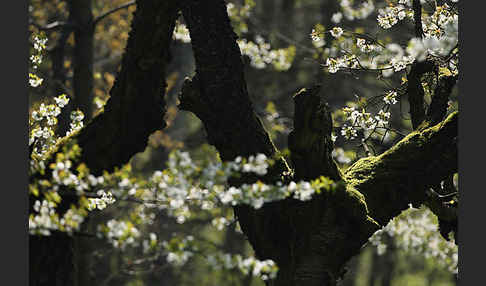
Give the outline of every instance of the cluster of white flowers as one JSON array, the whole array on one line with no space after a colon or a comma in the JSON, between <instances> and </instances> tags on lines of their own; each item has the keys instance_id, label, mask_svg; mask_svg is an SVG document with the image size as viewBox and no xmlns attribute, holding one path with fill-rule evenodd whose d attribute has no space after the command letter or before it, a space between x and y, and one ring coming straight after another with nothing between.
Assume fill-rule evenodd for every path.
<instances>
[{"instance_id":1,"label":"cluster of white flowers","mask_svg":"<svg viewBox=\"0 0 486 286\"><path fill-rule=\"evenodd\" d=\"M162 245L165 250L167 254L166 258L167 262L176 266L181 266L185 264L194 254L193 252L198 250L197 246L195 245L193 236L190 235L182 238L178 237L174 237L169 241L163 241Z\"/></svg>"},{"instance_id":2,"label":"cluster of white flowers","mask_svg":"<svg viewBox=\"0 0 486 286\"><path fill-rule=\"evenodd\" d=\"M377 112L375 116L363 109L360 111L353 107L344 107L342 110L345 116L346 120L350 122L350 125L344 124L341 128L341 135L350 140L356 138L359 130L362 130L364 134L372 132L378 127L384 127L388 125L391 113L382 109ZM384 100L388 105L396 103L396 92L392 91L386 94Z\"/></svg>"},{"instance_id":3,"label":"cluster of white flowers","mask_svg":"<svg viewBox=\"0 0 486 286\"><path fill-rule=\"evenodd\" d=\"M330 30L331 35L336 38L339 38L343 33L344 32L342 28L338 27L334 27L334 28Z\"/></svg>"},{"instance_id":4,"label":"cluster of white flowers","mask_svg":"<svg viewBox=\"0 0 486 286\"><path fill-rule=\"evenodd\" d=\"M121 220L111 219L104 225L98 225L99 237L102 233L112 245L116 248L125 249L128 245L137 246L139 243L137 239L140 237L140 231L129 221L125 221Z\"/></svg>"},{"instance_id":5,"label":"cluster of white flowers","mask_svg":"<svg viewBox=\"0 0 486 286\"><path fill-rule=\"evenodd\" d=\"M29 85L33 87L37 87L41 85L43 81L43 79L39 77L35 74L31 73L29 73Z\"/></svg>"},{"instance_id":6,"label":"cluster of white flowers","mask_svg":"<svg viewBox=\"0 0 486 286\"><path fill-rule=\"evenodd\" d=\"M250 59L250 64L254 67L258 69L262 69L271 64L278 70L284 71L290 68L293 58L294 54L294 50L293 46L288 47L290 48L282 49L272 50L270 44L265 42L261 36L257 35L255 38L255 42L249 41L245 39L241 39L237 40L242 55L247 55Z\"/></svg>"},{"instance_id":7,"label":"cluster of white flowers","mask_svg":"<svg viewBox=\"0 0 486 286\"><path fill-rule=\"evenodd\" d=\"M29 145L35 144L33 150L33 154L41 156L47 152L50 148L56 144L59 138L55 137L54 129L58 121L57 116L61 113L61 109L66 105L69 99L63 94L58 97L54 98L56 104L47 104L41 103L37 110L32 111L29 123L30 134L29 139Z\"/></svg>"},{"instance_id":8,"label":"cluster of white flowers","mask_svg":"<svg viewBox=\"0 0 486 286\"><path fill-rule=\"evenodd\" d=\"M220 199L221 203L230 205L247 204L252 206L253 208L258 209L262 207L264 203L274 201L281 200L290 197L303 201L306 201L311 199L313 195L320 191L319 189L312 185L312 183L303 181L297 183L292 181L287 186L278 181L275 185L268 185L258 181L257 183L251 184L244 184L238 188L232 187L226 190L222 190L218 195Z\"/></svg>"},{"instance_id":9,"label":"cluster of white flowers","mask_svg":"<svg viewBox=\"0 0 486 286\"><path fill-rule=\"evenodd\" d=\"M97 209L102 210L106 208L107 206L116 202L116 200L111 192L106 192L103 190L97 190L97 195L101 197L99 198L90 198L89 201L88 210L92 210Z\"/></svg>"},{"instance_id":10,"label":"cluster of white flowers","mask_svg":"<svg viewBox=\"0 0 486 286\"><path fill-rule=\"evenodd\" d=\"M333 159L334 159L339 163L343 164L347 164L351 163L352 160L353 159L346 155L346 154L343 148L339 147L333 149L332 154Z\"/></svg>"},{"instance_id":11,"label":"cluster of white flowers","mask_svg":"<svg viewBox=\"0 0 486 286\"><path fill-rule=\"evenodd\" d=\"M431 16L424 19L424 30L425 36L423 41L425 46L430 54L437 56L447 56L453 48L458 44L458 17L457 13L453 13L448 5L445 4L441 6L437 6L435 12Z\"/></svg>"},{"instance_id":12,"label":"cluster of white flowers","mask_svg":"<svg viewBox=\"0 0 486 286\"><path fill-rule=\"evenodd\" d=\"M401 70L405 69L407 65L412 64L415 59L415 58L409 55L405 55L405 53L403 49L400 45L394 43L386 45L386 50L392 58L389 61L395 72L401 71Z\"/></svg>"},{"instance_id":13,"label":"cluster of white flowers","mask_svg":"<svg viewBox=\"0 0 486 286\"><path fill-rule=\"evenodd\" d=\"M29 217L29 233L32 234L50 235L50 231L58 229L57 219L57 215L55 211L55 204L46 200L43 200L42 203L38 200L36 200L33 207L35 212L38 214L31 214Z\"/></svg>"},{"instance_id":14,"label":"cluster of white flowers","mask_svg":"<svg viewBox=\"0 0 486 286\"><path fill-rule=\"evenodd\" d=\"M217 206L247 204L255 208L261 208L264 203L283 199L290 196L303 201L311 199L313 194L319 191L323 185L329 190L332 186L332 181L322 178L309 182L290 182L287 186L279 182L274 185L268 185L258 181L252 184L244 184L238 187L227 187L227 179L237 173L252 173L256 175L265 175L269 164L266 155L260 154L247 158L237 158L233 161L225 163L217 162L207 162L198 166L192 161L188 153L178 151L170 154L168 163L169 169L162 171L156 171L148 181L148 188L140 188L136 191L129 190L122 192L112 191L118 198L134 196L147 207L155 207L166 210L168 215L174 217L178 223L183 223L193 215L194 210L209 211ZM228 224L220 218L214 221L214 226L221 229ZM126 179L127 185L124 190L131 188Z\"/></svg>"},{"instance_id":15,"label":"cluster of white flowers","mask_svg":"<svg viewBox=\"0 0 486 286\"><path fill-rule=\"evenodd\" d=\"M363 1L359 6L355 8L353 7L354 1L355 0L340 0L340 6L343 13L346 18L346 19L350 20L359 19L364 19L368 17L374 10L375 8L374 4L372 0Z\"/></svg>"},{"instance_id":16,"label":"cluster of white flowers","mask_svg":"<svg viewBox=\"0 0 486 286\"><path fill-rule=\"evenodd\" d=\"M357 137L357 129L352 126L348 126L345 124L344 124L341 129L341 135L345 137L346 139L351 140Z\"/></svg>"},{"instance_id":17,"label":"cluster of white flowers","mask_svg":"<svg viewBox=\"0 0 486 286\"><path fill-rule=\"evenodd\" d=\"M53 182L56 184L55 189L59 186L77 187L78 192L81 192L89 187L86 183L83 184L79 181L77 176L71 171L72 163L68 158L67 160L61 161L51 165Z\"/></svg>"},{"instance_id":18,"label":"cluster of white flowers","mask_svg":"<svg viewBox=\"0 0 486 286\"><path fill-rule=\"evenodd\" d=\"M230 19L235 32L239 35L249 32L248 31L247 21L251 14L251 11L256 4L251 0L245 0L244 3L239 3L236 5L233 3L227 3L227 12Z\"/></svg>"},{"instance_id":19,"label":"cluster of white flowers","mask_svg":"<svg viewBox=\"0 0 486 286\"><path fill-rule=\"evenodd\" d=\"M54 98L55 104L49 104L41 103L37 110L33 110L29 119L29 127L30 131L29 136L29 145L34 144L33 149L33 155L41 157L56 144L61 139L55 136L54 128L55 128L58 122L57 117L61 114L61 109L67 105L69 101L69 99L64 93L59 96ZM83 127L83 121L84 116L82 112L78 110L71 112L71 117L70 130L68 130L66 135L69 135Z\"/></svg>"},{"instance_id":20,"label":"cluster of white flowers","mask_svg":"<svg viewBox=\"0 0 486 286\"><path fill-rule=\"evenodd\" d=\"M383 126L387 125L391 115L390 112L385 112L382 108L375 117L376 120L378 125L382 125Z\"/></svg>"},{"instance_id":21,"label":"cluster of white flowers","mask_svg":"<svg viewBox=\"0 0 486 286\"><path fill-rule=\"evenodd\" d=\"M397 103L398 102L397 99L398 95L396 91L392 90L391 90L387 92L386 93L383 99L383 101L388 105L392 105Z\"/></svg>"},{"instance_id":22,"label":"cluster of white flowers","mask_svg":"<svg viewBox=\"0 0 486 286\"><path fill-rule=\"evenodd\" d=\"M155 249L156 249L157 243L158 241L157 236L155 233L151 232L150 234L149 232L149 239L147 239L143 240L142 244L144 253L148 253L150 250Z\"/></svg>"},{"instance_id":23,"label":"cluster of white flowers","mask_svg":"<svg viewBox=\"0 0 486 286\"><path fill-rule=\"evenodd\" d=\"M236 269L240 270L243 274L247 275L251 273L252 276L259 277L263 280L273 279L277 276L278 268L274 261L269 259L261 261L253 257L243 258L240 254L233 255L226 253L218 253L215 255L207 255L207 263L215 269L220 269L222 268L230 270L232 269Z\"/></svg>"},{"instance_id":24,"label":"cluster of white flowers","mask_svg":"<svg viewBox=\"0 0 486 286\"><path fill-rule=\"evenodd\" d=\"M80 225L84 221L84 217L78 209L74 208L69 209L59 220L59 215L56 211L56 205L53 201L43 200L42 201L36 200L33 205L34 213L29 214L29 234L49 236L51 232L57 230L71 233L76 230L79 230ZM54 192L49 195L58 197L57 193Z\"/></svg>"},{"instance_id":25,"label":"cluster of white flowers","mask_svg":"<svg viewBox=\"0 0 486 286\"><path fill-rule=\"evenodd\" d=\"M259 154L255 156L251 155L249 156L247 161L243 162L243 157L239 156L235 159L235 163L240 164L238 163L243 163L242 168L241 166L241 170L238 166L239 165L234 165L235 172L236 171L241 171L247 173L255 173L259 175L265 175L267 172L268 165L267 160L268 160L265 154Z\"/></svg>"},{"instance_id":26,"label":"cluster of white flowers","mask_svg":"<svg viewBox=\"0 0 486 286\"><path fill-rule=\"evenodd\" d=\"M84 125L83 121L84 117L84 116L83 112L79 110L74 110L76 111L72 111L70 115L71 122L70 123L70 129L66 132L66 136L68 136L75 132L79 131Z\"/></svg>"},{"instance_id":27,"label":"cluster of white flowers","mask_svg":"<svg viewBox=\"0 0 486 286\"><path fill-rule=\"evenodd\" d=\"M374 128L376 123L370 113L366 112L364 109L360 111L358 110L354 107L345 107L342 109L348 121L350 121L353 126L360 126L365 129L372 129Z\"/></svg>"},{"instance_id":28,"label":"cluster of white flowers","mask_svg":"<svg viewBox=\"0 0 486 286\"><path fill-rule=\"evenodd\" d=\"M341 69L346 68L358 68L359 64L355 55L343 55L345 56L335 58L331 58L331 57L327 58L326 63L327 68L330 73L335 73Z\"/></svg>"},{"instance_id":29,"label":"cluster of white flowers","mask_svg":"<svg viewBox=\"0 0 486 286\"><path fill-rule=\"evenodd\" d=\"M340 39L331 43L331 47L324 50L324 54L327 58L325 65L330 73L335 73L344 68L380 70L385 78L404 70L415 61L423 61L430 55L441 57L448 56L456 48L458 40L458 18L457 11L453 9L446 3L435 7L434 11L431 15L424 11L422 15L422 24L424 32L424 38L411 38L405 47L393 42L385 44L373 39L366 39L354 33L344 34L341 28L336 27L330 31L333 36ZM406 19L413 20L414 13L411 7L411 2L407 0L391 2L378 10L378 25L385 29L389 29L400 21ZM341 4L341 9L347 19L351 20L358 18L355 13L351 13L353 1L343 0ZM311 35L313 45L317 48L324 46L325 42L321 43L323 31L313 29ZM447 69L453 74L457 74L457 58L449 58ZM350 46L346 40L355 37L357 52L349 50ZM373 7L372 2L364 2L366 7ZM339 57L338 52L344 52L344 57ZM340 21L339 16L337 16L335 23Z\"/></svg>"},{"instance_id":30,"label":"cluster of white flowers","mask_svg":"<svg viewBox=\"0 0 486 286\"><path fill-rule=\"evenodd\" d=\"M211 222L212 225L217 229L221 231L222 230L231 223L230 222L230 221L224 217L215 217Z\"/></svg>"},{"instance_id":31,"label":"cluster of white flowers","mask_svg":"<svg viewBox=\"0 0 486 286\"><path fill-rule=\"evenodd\" d=\"M413 12L404 5L400 4L396 6L388 6L383 9L379 9L378 12L379 13L377 19L379 25L384 29L388 29L407 17L413 18Z\"/></svg>"},{"instance_id":32,"label":"cluster of white flowers","mask_svg":"<svg viewBox=\"0 0 486 286\"><path fill-rule=\"evenodd\" d=\"M419 209L411 207L392 220L382 229L376 232L369 240L373 245L377 247L378 254L382 254L386 252L387 246L383 241L383 235L387 235L394 238L394 244L400 248L406 250L419 254L423 254L425 257L434 259L453 273L457 273L458 253L458 249L453 240L447 241L439 234L437 220L430 210L425 208Z\"/></svg>"},{"instance_id":33,"label":"cluster of white flowers","mask_svg":"<svg viewBox=\"0 0 486 286\"><path fill-rule=\"evenodd\" d=\"M334 13L331 17L331 21L336 24L341 22L343 15L341 12L338 12Z\"/></svg>"},{"instance_id":34,"label":"cluster of white flowers","mask_svg":"<svg viewBox=\"0 0 486 286\"><path fill-rule=\"evenodd\" d=\"M247 18L251 15L251 10L253 7L253 5L250 5L246 0L244 4L239 9L232 3L227 3L227 10L229 17L233 18L234 17L238 16L242 17Z\"/></svg>"},{"instance_id":35,"label":"cluster of white flowers","mask_svg":"<svg viewBox=\"0 0 486 286\"><path fill-rule=\"evenodd\" d=\"M177 23L174 29L173 35L174 39L180 41L184 43L190 43L191 41L189 30L187 29L186 25L181 23Z\"/></svg>"},{"instance_id":36,"label":"cluster of white flowers","mask_svg":"<svg viewBox=\"0 0 486 286\"><path fill-rule=\"evenodd\" d=\"M31 67L32 70L36 70L42 62L43 58L43 52L46 48L47 38L40 35L34 35L33 38L33 52L30 57L30 61ZM43 80L42 78L38 77L35 73L31 72L29 72L29 85L32 87L37 87L42 84Z\"/></svg>"},{"instance_id":37,"label":"cluster of white flowers","mask_svg":"<svg viewBox=\"0 0 486 286\"><path fill-rule=\"evenodd\" d=\"M316 42L321 40L322 38L322 36L318 30L314 29L312 29L310 36L313 42Z\"/></svg>"},{"instance_id":38,"label":"cluster of white flowers","mask_svg":"<svg viewBox=\"0 0 486 286\"><path fill-rule=\"evenodd\" d=\"M381 51L381 47L378 46L373 44L368 43L365 39L359 38L357 38L356 43L357 47L364 53L369 53L373 51Z\"/></svg>"},{"instance_id":39,"label":"cluster of white flowers","mask_svg":"<svg viewBox=\"0 0 486 286\"><path fill-rule=\"evenodd\" d=\"M80 229L81 225L85 218L85 216L86 215L82 214L82 211L76 208L71 208L64 214L60 221L61 229L61 231L64 231L70 234L72 234L72 232L76 230L76 231Z\"/></svg>"}]
</instances>

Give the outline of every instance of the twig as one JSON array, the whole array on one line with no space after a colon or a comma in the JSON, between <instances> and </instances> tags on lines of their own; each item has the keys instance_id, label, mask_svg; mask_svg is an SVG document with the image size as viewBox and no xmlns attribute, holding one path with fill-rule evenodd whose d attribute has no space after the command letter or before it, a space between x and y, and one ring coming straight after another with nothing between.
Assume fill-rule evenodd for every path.
<instances>
[{"instance_id":1,"label":"twig","mask_svg":"<svg viewBox=\"0 0 486 286\"><path fill-rule=\"evenodd\" d=\"M104 13L96 18L93 22L93 28L97 24L102 20L108 16L122 9L124 9L136 4L136 1L134 0L132 1L130 1Z\"/></svg>"}]
</instances>

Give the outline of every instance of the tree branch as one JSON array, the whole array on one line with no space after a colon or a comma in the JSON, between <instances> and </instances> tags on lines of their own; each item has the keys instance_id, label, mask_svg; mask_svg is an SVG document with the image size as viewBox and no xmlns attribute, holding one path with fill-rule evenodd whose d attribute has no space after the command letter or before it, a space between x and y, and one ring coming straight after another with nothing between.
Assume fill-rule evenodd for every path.
<instances>
[{"instance_id":1,"label":"tree branch","mask_svg":"<svg viewBox=\"0 0 486 286\"><path fill-rule=\"evenodd\" d=\"M92 172L98 173L104 170L112 170L114 166L119 166L127 162L134 154L143 150L147 143L148 136L154 131L166 127L163 118L165 111L165 101L163 97L165 90L165 70L169 57L169 47L177 13L176 1L142 1L138 0L138 8L135 12L129 37L122 60L121 69L110 92L110 98L105 106L103 113L93 119L92 123L82 130L77 139L79 144L83 151L82 161L86 162Z\"/></svg>"},{"instance_id":2,"label":"tree branch","mask_svg":"<svg viewBox=\"0 0 486 286\"><path fill-rule=\"evenodd\" d=\"M451 93L453 88L457 81L458 77L456 76L443 76L439 81L435 89L427 114L426 119L430 127L438 123L443 119L446 114L447 110L447 104Z\"/></svg>"},{"instance_id":3,"label":"tree branch","mask_svg":"<svg viewBox=\"0 0 486 286\"><path fill-rule=\"evenodd\" d=\"M316 86L309 89L303 89L294 96L295 109L294 118L294 130L291 131L288 138L292 162L295 169L294 180L310 180L315 179L322 175L328 176L332 179L337 181L341 179L341 174L336 164L332 158L333 143L331 139L331 134L333 126L331 114L327 105L319 95L320 86Z\"/></svg>"},{"instance_id":4,"label":"tree branch","mask_svg":"<svg viewBox=\"0 0 486 286\"><path fill-rule=\"evenodd\" d=\"M421 78L425 73L433 71L435 66L433 62L429 61L422 62L417 62L413 63L410 71L407 75L408 83L406 93L408 97L410 105L410 113L412 121L412 125L414 130L422 123L425 118L425 113L424 90L421 82Z\"/></svg>"},{"instance_id":5,"label":"tree branch","mask_svg":"<svg viewBox=\"0 0 486 286\"><path fill-rule=\"evenodd\" d=\"M84 113L87 123L92 118L93 102L93 87L94 83L93 74L94 42L94 30L92 27L93 20L92 9L92 5L91 1L79 0L70 0L69 7L70 18L80 27L74 30L74 39L75 43L72 56L73 62L73 78L72 83L74 96L71 101L72 109L78 109Z\"/></svg>"},{"instance_id":6,"label":"tree branch","mask_svg":"<svg viewBox=\"0 0 486 286\"><path fill-rule=\"evenodd\" d=\"M422 8L420 0L413 0L412 6L414 13L414 20L415 36L419 38L422 38L424 34L422 24L422 18L421 16L422 12Z\"/></svg>"},{"instance_id":7,"label":"tree branch","mask_svg":"<svg viewBox=\"0 0 486 286\"><path fill-rule=\"evenodd\" d=\"M133 0L119 6L106 12L95 18L92 25L95 26L101 21L108 16L118 11L129 7L136 4L136 2L137 1Z\"/></svg>"},{"instance_id":8,"label":"tree branch","mask_svg":"<svg viewBox=\"0 0 486 286\"><path fill-rule=\"evenodd\" d=\"M73 27L68 25L64 25L61 30L61 34L56 44L49 52L51 57L53 74L53 79L55 86L56 95L64 93L67 94L65 83L66 81L66 73L64 68L64 64L66 45L67 41L73 30ZM72 109L72 102L69 102L67 106L62 110L59 116L59 123L56 132L59 136L64 136L69 128L70 114ZM68 19L71 20L71 14Z\"/></svg>"},{"instance_id":9,"label":"tree branch","mask_svg":"<svg viewBox=\"0 0 486 286\"><path fill-rule=\"evenodd\" d=\"M355 188L365 196L370 215L382 225L386 224L392 218L408 207L409 203L420 205L426 200L426 189L438 183L457 171L457 129L458 113L456 112L438 124L421 131L415 131L407 136L394 146L380 156L364 158L358 161L346 170L344 177L347 183Z\"/></svg>"},{"instance_id":10,"label":"tree branch","mask_svg":"<svg viewBox=\"0 0 486 286\"><path fill-rule=\"evenodd\" d=\"M65 28L69 28L74 29L79 27L74 23L70 21L56 21L43 26L36 23L33 20L29 19L29 24L35 26L38 30L43 31L49 31L57 29Z\"/></svg>"}]
</instances>

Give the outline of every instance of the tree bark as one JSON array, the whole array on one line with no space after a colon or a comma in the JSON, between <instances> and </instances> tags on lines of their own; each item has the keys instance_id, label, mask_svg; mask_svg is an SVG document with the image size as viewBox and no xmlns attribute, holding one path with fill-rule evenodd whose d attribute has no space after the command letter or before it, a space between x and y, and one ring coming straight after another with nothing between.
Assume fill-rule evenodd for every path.
<instances>
[{"instance_id":1,"label":"tree bark","mask_svg":"<svg viewBox=\"0 0 486 286\"><path fill-rule=\"evenodd\" d=\"M92 1L78 0L71 0L69 3L69 12L72 20L75 24L74 37L75 42L73 54L73 85L74 95L72 104L74 108L78 108L84 113L86 122L92 118L93 104L93 68L94 46L94 30L92 10Z\"/></svg>"},{"instance_id":2,"label":"tree bark","mask_svg":"<svg viewBox=\"0 0 486 286\"><path fill-rule=\"evenodd\" d=\"M82 155L80 161L86 163L92 173L99 174L104 170L110 170L127 162L134 154L143 150L147 143L148 136L154 131L166 127L163 118L165 111L165 102L163 97L165 92L165 70L169 56L168 49L177 15L177 1L160 1L138 0L137 7L123 58L121 68L116 81L110 93L111 97L107 103L104 112L95 118L88 125L72 138L76 140L82 149ZM47 237L30 236L29 258L30 262L30 286L77 285L73 248L74 239L66 234L57 233ZM70 201L64 198L59 210L69 206Z\"/></svg>"}]
</instances>

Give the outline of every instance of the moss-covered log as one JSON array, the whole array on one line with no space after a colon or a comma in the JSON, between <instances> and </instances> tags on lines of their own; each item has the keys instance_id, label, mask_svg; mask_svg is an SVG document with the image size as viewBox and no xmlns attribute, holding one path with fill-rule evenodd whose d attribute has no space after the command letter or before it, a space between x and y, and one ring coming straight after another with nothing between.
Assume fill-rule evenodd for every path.
<instances>
[{"instance_id":1,"label":"moss-covered log","mask_svg":"<svg viewBox=\"0 0 486 286\"><path fill-rule=\"evenodd\" d=\"M135 153L143 151L146 146L148 137L153 131L166 127L163 118L165 111L165 70L169 57L169 46L177 15L178 1L163 1L139 0L134 15L128 41L122 61L121 68L113 87L110 92L111 97L104 108L104 112L95 118L74 137L82 149L81 161L87 164L93 174L99 174L104 170L110 170L127 162ZM73 238L63 234L57 234L50 237L42 237L30 236L30 247L29 252L30 268L29 277L31 286L36 285L56 286L77 285L74 277L76 269L73 259ZM69 200L63 200L63 204L69 204Z\"/></svg>"}]
</instances>

